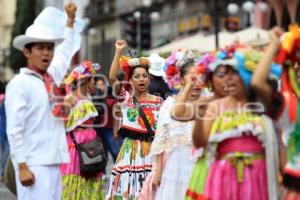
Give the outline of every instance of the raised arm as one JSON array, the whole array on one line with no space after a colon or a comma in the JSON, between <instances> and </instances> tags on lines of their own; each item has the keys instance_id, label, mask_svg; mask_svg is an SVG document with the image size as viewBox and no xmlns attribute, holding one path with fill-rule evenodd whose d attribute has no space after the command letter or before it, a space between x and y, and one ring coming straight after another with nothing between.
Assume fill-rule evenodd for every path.
<instances>
[{"instance_id":1,"label":"raised arm","mask_svg":"<svg viewBox=\"0 0 300 200\"><path fill-rule=\"evenodd\" d=\"M208 104L206 103L202 105L199 104L197 109L197 113L198 113L195 117L195 123L193 128L192 137L194 146L198 148L206 146L211 130L212 125L218 115L218 101L214 101Z\"/></svg>"},{"instance_id":2,"label":"raised arm","mask_svg":"<svg viewBox=\"0 0 300 200\"><path fill-rule=\"evenodd\" d=\"M48 67L48 72L51 74L54 79L56 84L59 85L62 81L69 67L70 67L71 61L74 55L72 51L73 47L74 33L75 35L73 28L75 20L76 12L77 8L75 4L74 3L70 1L65 7L65 11L66 11L68 17L65 30L64 31L64 36L65 40L62 43L56 47L54 52L54 56L51 63L49 69Z\"/></svg>"},{"instance_id":3,"label":"raised arm","mask_svg":"<svg viewBox=\"0 0 300 200\"><path fill-rule=\"evenodd\" d=\"M66 27L73 28L75 20L77 7L76 6L73 2L69 2L69 3L65 5L65 10L67 14L68 17Z\"/></svg>"},{"instance_id":4,"label":"raised arm","mask_svg":"<svg viewBox=\"0 0 300 200\"><path fill-rule=\"evenodd\" d=\"M194 83L196 79L196 76L192 75L191 75L189 79L187 80L189 80L182 89L179 94L176 98L176 102L171 112L171 117L179 121L183 121L192 120L194 119L195 111L192 103L188 102L188 99L193 89Z\"/></svg>"},{"instance_id":5,"label":"raised arm","mask_svg":"<svg viewBox=\"0 0 300 200\"><path fill-rule=\"evenodd\" d=\"M109 74L109 80L110 84L114 87L115 92L118 93L120 90L120 82L118 81L117 74L119 70L119 60L122 55L123 51L123 50L127 45L125 40L117 40L115 44L115 53L111 66Z\"/></svg>"},{"instance_id":6,"label":"raised arm","mask_svg":"<svg viewBox=\"0 0 300 200\"><path fill-rule=\"evenodd\" d=\"M273 95L273 91L271 87L267 82L270 69L273 59L276 54L280 44L280 37L282 34L282 29L278 27L273 27L270 32L271 36L271 42L268 46L265 52L263 57L260 61L253 74L251 82L251 86L252 88L255 92L259 100L261 100L264 105L268 105L272 104Z\"/></svg>"}]
</instances>

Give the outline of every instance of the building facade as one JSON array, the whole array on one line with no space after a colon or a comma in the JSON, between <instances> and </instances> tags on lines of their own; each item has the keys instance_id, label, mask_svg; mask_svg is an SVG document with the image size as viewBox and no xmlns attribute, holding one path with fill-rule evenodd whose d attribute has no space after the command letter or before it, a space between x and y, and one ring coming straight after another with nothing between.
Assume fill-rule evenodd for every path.
<instances>
[{"instance_id":1,"label":"building facade","mask_svg":"<svg viewBox=\"0 0 300 200\"><path fill-rule=\"evenodd\" d=\"M110 65L114 52L114 44L115 40L121 38L126 39L129 44L138 49L144 48L140 43L145 42L148 38L143 37L143 17L145 13L150 17L150 34L150 45L145 46L152 48L158 47L170 42L179 38L186 37L197 32L202 31L207 34L214 34L215 26L214 21L216 16L219 23L218 30L236 31L252 25L262 28L268 29L272 23L272 9L267 0L254 1L253 11L247 13L243 8L243 4L246 0L212 0L210 1L204 0L114 0L90 0L85 12L85 16L89 18L91 23L87 32L88 48L88 57L103 64L104 73L108 73ZM228 10L229 3L237 3L238 9L235 14L230 14ZM258 5L259 2L265 2L268 8L263 11Z\"/></svg>"},{"instance_id":2,"label":"building facade","mask_svg":"<svg viewBox=\"0 0 300 200\"><path fill-rule=\"evenodd\" d=\"M0 16L0 66L2 73L5 69L5 72L0 74L0 81L5 81L3 80L8 79L12 76L12 72L8 66L7 68L7 63L6 61L10 53L10 47L12 28L15 21L16 1L17 0L9 0L11 1L4 0L0 0L0 5L1 9Z\"/></svg>"},{"instance_id":3,"label":"building facade","mask_svg":"<svg viewBox=\"0 0 300 200\"><path fill-rule=\"evenodd\" d=\"M86 15L90 20L89 30L87 34L89 46L88 57L102 64L103 66L103 73L107 74L114 54L114 44L117 39L124 38L127 40L128 36L127 30L128 23L127 19L130 17L134 17L136 11L138 11L142 14L147 13L151 20L150 38L151 38L149 47L153 48L165 44L179 37L183 37L190 34L197 32L201 29L201 18L205 15L209 15L207 1L191 0L153 0L149 2L140 0L92 0L86 8ZM140 38L140 42L144 40L144 38ZM147 6L145 2L148 2ZM139 38L136 37L134 40Z\"/></svg>"}]
</instances>

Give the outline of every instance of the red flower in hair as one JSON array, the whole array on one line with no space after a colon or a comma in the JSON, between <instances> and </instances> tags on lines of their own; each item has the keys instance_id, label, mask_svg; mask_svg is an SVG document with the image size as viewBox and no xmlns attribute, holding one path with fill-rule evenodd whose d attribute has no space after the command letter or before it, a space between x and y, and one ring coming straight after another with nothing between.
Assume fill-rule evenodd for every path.
<instances>
[{"instance_id":1,"label":"red flower in hair","mask_svg":"<svg viewBox=\"0 0 300 200\"><path fill-rule=\"evenodd\" d=\"M166 73L166 75L171 76L173 76L177 74L177 69L175 65L173 65L175 64L171 65L167 68Z\"/></svg>"},{"instance_id":2,"label":"red flower in hair","mask_svg":"<svg viewBox=\"0 0 300 200\"><path fill-rule=\"evenodd\" d=\"M131 69L131 67L130 67L128 62L129 62L130 57L126 56L121 56L120 60L119 58L119 63L121 70L122 70L128 75L130 73Z\"/></svg>"},{"instance_id":3,"label":"red flower in hair","mask_svg":"<svg viewBox=\"0 0 300 200\"><path fill-rule=\"evenodd\" d=\"M204 74L206 71L206 69L204 65L202 64L201 64L197 66L196 71L197 74Z\"/></svg>"}]
</instances>

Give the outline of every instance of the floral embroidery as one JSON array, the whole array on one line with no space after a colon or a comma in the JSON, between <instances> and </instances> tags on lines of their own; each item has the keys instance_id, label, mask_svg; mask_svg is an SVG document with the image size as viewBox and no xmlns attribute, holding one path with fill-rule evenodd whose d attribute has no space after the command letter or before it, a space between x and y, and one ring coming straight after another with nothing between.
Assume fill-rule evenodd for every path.
<instances>
[{"instance_id":1,"label":"floral embroidery","mask_svg":"<svg viewBox=\"0 0 300 200\"><path fill-rule=\"evenodd\" d=\"M133 108L129 108L127 112L127 116L129 121L134 122L136 119L138 115L138 113L137 109Z\"/></svg>"},{"instance_id":2,"label":"floral embroidery","mask_svg":"<svg viewBox=\"0 0 300 200\"><path fill-rule=\"evenodd\" d=\"M153 110L147 109L145 109L143 110L148 121L150 126L153 127L153 126L156 122L155 117L152 111ZM144 123L141 117L142 116L138 116L138 124L144 129L146 128Z\"/></svg>"}]
</instances>

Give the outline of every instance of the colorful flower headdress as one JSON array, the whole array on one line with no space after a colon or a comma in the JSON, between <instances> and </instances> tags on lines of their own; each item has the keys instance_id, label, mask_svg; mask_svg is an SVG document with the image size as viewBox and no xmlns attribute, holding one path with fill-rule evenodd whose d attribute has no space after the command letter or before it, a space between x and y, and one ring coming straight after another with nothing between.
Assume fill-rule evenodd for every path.
<instances>
[{"instance_id":1,"label":"colorful flower headdress","mask_svg":"<svg viewBox=\"0 0 300 200\"><path fill-rule=\"evenodd\" d=\"M128 51L126 54L121 56L119 60L119 65L122 71L123 70L126 74L126 75L130 74L131 70L135 67L139 67L140 66L148 69L150 67L150 63L148 59L148 58L145 57L135 58L136 54L131 51Z\"/></svg>"},{"instance_id":2,"label":"colorful flower headdress","mask_svg":"<svg viewBox=\"0 0 300 200\"><path fill-rule=\"evenodd\" d=\"M70 74L65 80L65 84L69 84L68 85L74 82L74 81L78 81L80 79L86 78L91 76L96 73L96 71L100 69L102 67L97 63L93 63L90 61L85 61L79 65L72 70Z\"/></svg>"},{"instance_id":3,"label":"colorful flower headdress","mask_svg":"<svg viewBox=\"0 0 300 200\"><path fill-rule=\"evenodd\" d=\"M209 70L210 72L214 72L218 67L218 66L223 65L228 65L232 67L237 70L237 63L235 59L234 58L234 54L237 48L237 46L235 45L230 45L232 46L228 46L223 49L220 50L216 52L213 53L215 54L214 61L212 57L210 64L209 62Z\"/></svg>"},{"instance_id":4,"label":"colorful flower headdress","mask_svg":"<svg viewBox=\"0 0 300 200\"><path fill-rule=\"evenodd\" d=\"M209 67L210 63L211 63L215 60L215 56L211 53L207 53L203 55L202 55L198 61L197 60L196 67L196 72L199 77L200 78L202 83L205 83L207 79L209 71ZM205 84L204 86L206 86Z\"/></svg>"},{"instance_id":5,"label":"colorful flower headdress","mask_svg":"<svg viewBox=\"0 0 300 200\"><path fill-rule=\"evenodd\" d=\"M210 71L215 71L218 66L223 65L228 65L230 66L238 72L247 88L250 84L253 72L262 58L263 56L263 52L254 49L249 46L243 45L231 45L221 50L216 53L216 60L212 62L209 66ZM279 79L282 73L281 66L277 64L275 63L276 62L272 63L269 77L272 79Z\"/></svg>"},{"instance_id":6,"label":"colorful flower headdress","mask_svg":"<svg viewBox=\"0 0 300 200\"><path fill-rule=\"evenodd\" d=\"M165 81L169 87L172 91L172 92L176 93L180 90L181 86L180 70L180 66L181 67L190 63L194 61L195 57L192 52L187 52L188 50L183 49L179 49L174 51L173 51L170 56L166 59L166 61L164 69L166 75L164 78Z\"/></svg>"},{"instance_id":7,"label":"colorful flower headdress","mask_svg":"<svg viewBox=\"0 0 300 200\"><path fill-rule=\"evenodd\" d=\"M293 24L289 26L289 31L283 35L281 46L279 52L276 57L276 61L277 61L285 66L285 69L282 76L282 90L285 92L294 92L299 99L300 97L300 86L297 79L296 71L299 66L300 60L300 29L299 25L295 24ZM295 114L291 114L290 118L294 120L295 120L295 116L298 116ZM296 107L292 107L292 110L298 110L294 108Z\"/></svg>"},{"instance_id":8,"label":"colorful flower headdress","mask_svg":"<svg viewBox=\"0 0 300 200\"><path fill-rule=\"evenodd\" d=\"M289 26L289 30L288 32L284 34L280 49L278 54L276 58L276 60L278 63L282 63L293 64L300 63L300 29L299 25L294 24Z\"/></svg>"},{"instance_id":9,"label":"colorful flower headdress","mask_svg":"<svg viewBox=\"0 0 300 200\"><path fill-rule=\"evenodd\" d=\"M234 56L237 61L238 71L245 85L248 87L250 86L252 76L253 72L256 68L257 67L259 62L262 58L264 53L259 51L252 49L245 52L238 52L240 51L235 52ZM269 77L271 79L276 79L276 80L280 79L282 72L282 66L274 62L271 65Z\"/></svg>"},{"instance_id":10,"label":"colorful flower headdress","mask_svg":"<svg viewBox=\"0 0 300 200\"><path fill-rule=\"evenodd\" d=\"M206 80L208 69L208 65L207 63L209 62L210 56L206 55L201 59L197 61L195 54L190 50L182 49L178 49L177 51L173 51L171 55L166 59L166 64L164 70L166 74L165 78L164 76L165 81L171 89L175 93L179 91L181 87L180 69L190 64L194 65L197 67L196 71L202 81L205 82Z\"/></svg>"}]
</instances>

